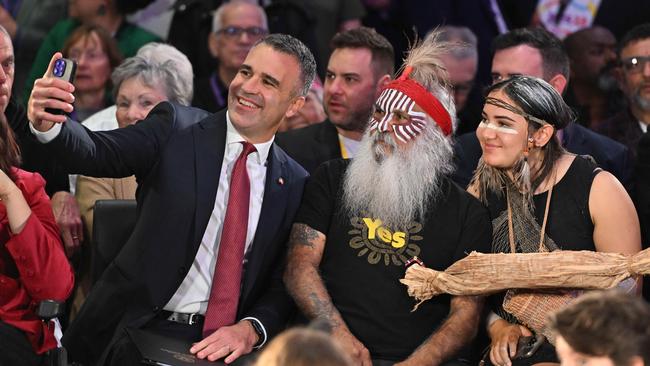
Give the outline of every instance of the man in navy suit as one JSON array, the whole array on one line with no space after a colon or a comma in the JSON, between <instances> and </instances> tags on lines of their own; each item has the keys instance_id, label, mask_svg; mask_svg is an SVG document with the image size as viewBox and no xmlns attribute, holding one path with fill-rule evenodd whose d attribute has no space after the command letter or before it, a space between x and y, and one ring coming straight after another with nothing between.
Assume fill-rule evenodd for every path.
<instances>
[{"instance_id":1,"label":"man in navy suit","mask_svg":"<svg viewBox=\"0 0 650 366\"><path fill-rule=\"evenodd\" d=\"M524 28L511 31L496 38L493 43L494 56L492 62L492 78L494 83L515 75L528 75L544 79L561 93L566 89L569 77L569 59L560 40L542 28ZM629 151L625 146L607 137L596 133L576 123L571 123L561 131L557 132L565 149L572 153L592 156L599 166L615 175L630 191L633 166L629 161ZM455 146L455 159L457 168L453 179L462 186L467 186L482 152L474 131L458 137Z\"/></svg>"},{"instance_id":2,"label":"man in navy suit","mask_svg":"<svg viewBox=\"0 0 650 366\"><path fill-rule=\"evenodd\" d=\"M195 343L189 351L202 359L224 359L227 364L259 346L283 328L294 307L281 282L282 265L290 226L299 203L307 173L272 142L282 117L293 115L302 105L315 73L315 62L311 53L301 42L290 36L275 34L264 38L253 47L230 86L227 110L202 118L205 112L166 103L159 104L146 119L131 127L107 132L93 133L76 124L64 123L66 117L47 113L44 108L57 108L69 112L73 109L73 85L47 75L37 81L29 103L28 112L34 134L64 160L72 171L93 176L123 177L135 174L138 180L138 217L133 234L92 290L82 310L66 332L64 343L73 358L87 364L140 364L139 354L124 329L134 327ZM212 278L222 253L217 251L226 227L224 216L229 203L230 179L236 169L241 173L245 169L250 181L248 222L237 222L246 231L241 280L234 321L206 334L202 328L211 288L231 277ZM249 156L241 152L252 144L254 148ZM49 69L61 54L52 57ZM236 166L235 161L246 161Z\"/></svg>"}]
</instances>

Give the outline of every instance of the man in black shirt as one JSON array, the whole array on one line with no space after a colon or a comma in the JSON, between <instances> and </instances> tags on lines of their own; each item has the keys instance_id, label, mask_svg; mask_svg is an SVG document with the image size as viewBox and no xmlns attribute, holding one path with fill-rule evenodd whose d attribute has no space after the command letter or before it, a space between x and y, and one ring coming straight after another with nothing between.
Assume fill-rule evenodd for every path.
<instances>
[{"instance_id":1,"label":"man in black shirt","mask_svg":"<svg viewBox=\"0 0 650 366\"><path fill-rule=\"evenodd\" d=\"M325 320L332 326L334 336L357 362L363 365L381 365L404 361L404 364L441 364L456 360L458 352L476 333L481 305L480 298L463 296L440 296L423 304L414 312L410 312L415 304L399 281L405 274L405 262L417 255L430 269L443 270L472 251L489 252L491 240L491 226L485 207L446 177L452 170L452 149L449 137L453 130L454 103L440 71L440 45L434 33L408 55L402 76L388 84L375 103L375 111L354 160L332 160L318 168L307 185L292 231L285 284L304 315Z\"/></svg>"}]
</instances>

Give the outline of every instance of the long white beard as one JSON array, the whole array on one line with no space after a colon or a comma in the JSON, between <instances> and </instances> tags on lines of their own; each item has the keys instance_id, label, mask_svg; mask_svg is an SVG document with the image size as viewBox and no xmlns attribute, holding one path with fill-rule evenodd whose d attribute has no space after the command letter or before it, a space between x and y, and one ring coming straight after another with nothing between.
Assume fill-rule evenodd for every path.
<instances>
[{"instance_id":1,"label":"long white beard","mask_svg":"<svg viewBox=\"0 0 650 366\"><path fill-rule=\"evenodd\" d=\"M381 219L385 225L395 230L404 229L415 220L424 221L427 210L440 194L440 179L453 171L452 157L453 151L451 143L436 127L429 126L404 149L398 148L393 139L393 133L371 133L367 130L358 151L347 170L343 184L343 207L352 218L367 215ZM385 147L375 141L384 141L389 147Z\"/></svg>"}]
</instances>

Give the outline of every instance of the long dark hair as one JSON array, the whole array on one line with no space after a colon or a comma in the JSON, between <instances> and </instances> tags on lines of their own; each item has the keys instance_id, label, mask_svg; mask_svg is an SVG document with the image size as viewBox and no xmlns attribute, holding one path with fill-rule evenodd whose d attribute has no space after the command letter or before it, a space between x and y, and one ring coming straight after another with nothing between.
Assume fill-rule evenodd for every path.
<instances>
[{"instance_id":1,"label":"long dark hair","mask_svg":"<svg viewBox=\"0 0 650 366\"><path fill-rule=\"evenodd\" d=\"M19 166L21 162L20 150L15 138L12 130L9 125L4 113L0 113L0 167L11 179L15 181L14 168Z\"/></svg>"},{"instance_id":2,"label":"long dark hair","mask_svg":"<svg viewBox=\"0 0 650 366\"><path fill-rule=\"evenodd\" d=\"M526 76L514 76L508 79L493 85L487 89L486 94L499 90L503 91L506 95L510 99L527 115L546 122L555 128L553 136L550 140L542 149L544 155L540 169L536 176L532 179L531 186L533 190L542 182L551 171L555 163L565 151L562 147L557 136L557 130L564 128L576 118L571 109L564 101L559 93L549 84L542 79ZM529 136L541 127L540 123L524 116L528 122L528 128Z\"/></svg>"}]
</instances>

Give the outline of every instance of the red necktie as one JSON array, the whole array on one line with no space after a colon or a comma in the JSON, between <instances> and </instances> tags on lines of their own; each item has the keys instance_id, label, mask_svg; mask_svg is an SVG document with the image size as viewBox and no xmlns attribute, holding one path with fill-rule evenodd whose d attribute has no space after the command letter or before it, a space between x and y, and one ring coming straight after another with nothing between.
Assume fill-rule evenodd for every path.
<instances>
[{"instance_id":1,"label":"red necktie","mask_svg":"<svg viewBox=\"0 0 650 366\"><path fill-rule=\"evenodd\" d=\"M213 276L211 290L203 327L203 335L206 337L221 327L234 324L236 316L240 292L242 268L247 230L250 195L250 183L246 165L248 155L255 151L255 147L247 142L243 142L243 149L234 165L230 182L230 189L220 242L217 259Z\"/></svg>"}]
</instances>

